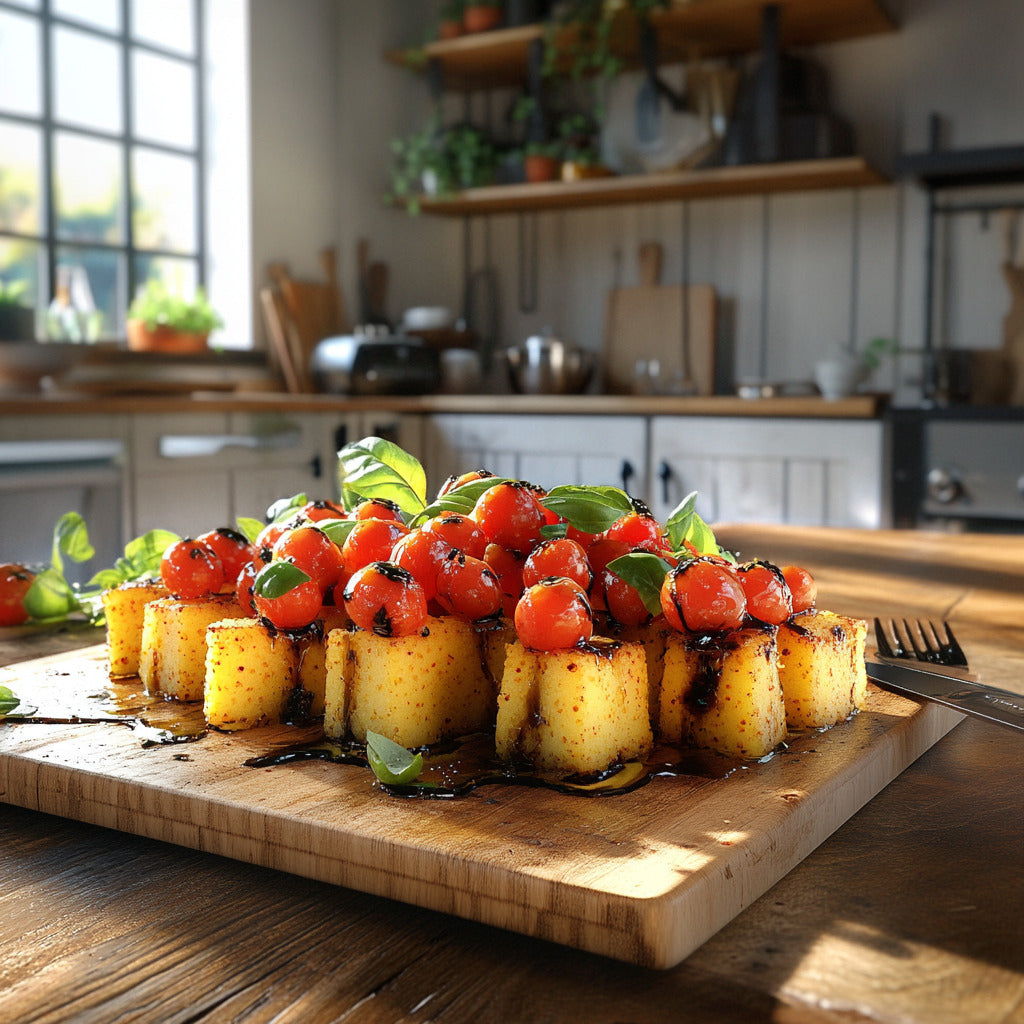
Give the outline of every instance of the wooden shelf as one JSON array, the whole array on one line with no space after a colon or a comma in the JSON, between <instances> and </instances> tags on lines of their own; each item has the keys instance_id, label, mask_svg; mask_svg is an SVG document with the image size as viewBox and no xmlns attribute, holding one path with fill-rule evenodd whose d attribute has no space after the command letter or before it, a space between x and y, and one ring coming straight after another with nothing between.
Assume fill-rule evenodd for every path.
<instances>
[{"instance_id":1,"label":"wooden shelf","mask_svg":"<svg viewBox=\"0 0 1024 1024\"><path fill-rule=\"evenodd\" d=\"M544 37L545 26L537 24L463 36L453 40L434 41L421 48L390 51L384 55L391 64L424 72L431 61L437 61L444 89L466 91L514 86L524 82L529 44ZM690 0L666 11L655 12L651 18L657 30L661 63L677 63L692 57L723 57L756 51L760 43L764 0ZM786 49L837 42L896 30L896 25L877 0L774 0L780 12L780 43ZM638 65L638 35L635 19L623 15L616 22L613 33L614 49L629 65ZM560 50L570 46L573 36L569 30L561 30L558 40Z\"/></svg>"},{"instance_id":2,"label":"wooden shelf","mask_svg":"<svg viewBox=\"0 0 1024 1024\"><path fill-rule=\"evenodd\" d=\"M420 199L420 207L424 213L453 216L522 212L775 193L877 186L887 184L887 179L858 156L825 159L596 178L570 182L498 185L467 190L451 198Z\"/></svg>"}]
</instances>

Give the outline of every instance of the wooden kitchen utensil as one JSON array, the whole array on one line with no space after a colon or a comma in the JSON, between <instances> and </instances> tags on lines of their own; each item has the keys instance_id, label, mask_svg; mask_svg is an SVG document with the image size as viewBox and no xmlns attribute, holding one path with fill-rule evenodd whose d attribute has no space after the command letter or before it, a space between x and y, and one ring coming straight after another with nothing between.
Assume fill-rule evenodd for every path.
<instances>
[{"instance_id":1,"label":"wooden kitchen utensil","mask_svg":"<svg viewBox=\"0 0 1024 1024\"><path fill-rule=\"evenodd\" d=\"M270 353L273 365L279 370L289 393L299 393L306 390L302 376L295 364L293 354L293 345L289 342L288 333L287 312L282 309L283 301L277 289L271 286L264 286L259 293L264 320L271 343Z\"/></svg>"},{"instance_id":2,"label":"wooden kitchen utensil","mask_svg":"<svg viewBox=\"0 0 1024 1024\"><path fill-rule=\"evenodd\" d=\"M639 250L639 285L611 288L606 299L605 332L602 365L605 389L612 393L627 393L635 390L635 371L638 360L658 360L661 386L666 390L679 390L678 385L688 378L692 394L709 395L714 391L716 300L714 287L704 284L661 284L663 250L659 243L644 243Z\"/></svg>"},{"instance_id":3,"label":"wooden kitchen utensil","mask_svg":"<svg viewBox=\"0 0 1024 1024\"><path fill-rule=\"evenodd\" d=\"M1024 246L1024 234L1021 230L1020 215L1018 211L1008 211L1009 224L1006 230L1005 256L1002 266L1002 272L1010 293L1011 305L1003 320L1003 339L1002 354L1006 362L1006 369L1012 378L1008 398L1010 404L1017 405L1024 404L1024 260L1021 256L1021 250Z\"/></svg>"}]
</instances>

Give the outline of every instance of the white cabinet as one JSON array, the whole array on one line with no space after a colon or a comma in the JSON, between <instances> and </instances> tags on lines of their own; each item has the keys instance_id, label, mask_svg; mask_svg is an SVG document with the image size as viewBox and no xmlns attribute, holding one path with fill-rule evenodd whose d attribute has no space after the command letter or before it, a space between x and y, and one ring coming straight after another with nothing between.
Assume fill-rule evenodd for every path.
<instances>
[{"instance_id":1,"label":"white cabinet","mask_svg":"<svg viewBox=\"0 0 1024 1024\"><path fill-rule=\"evenodd\" d=\"M652 481L651 508L662 519L691 491L698 491L697 510L709 522L757 522L878 528L886 522L884 425L879 421L710 417L654 417L651 422L649 475Z\"/></svg>"},{"instance_id":2,"label":"white cabinet","mask_svg":"<svg viewBox=\"0 0 1024 1024\"><path fill-rule=\"evenodd\" d=\"M639 498L646 493L647 420L643 417L623 416L598 416L438 414L423 418L423 459L430 491L434 494L448 476L482 468L501 476L525 480L545 488L564 484L607 485L622 487Z\"/></svg>"}]
</instances>

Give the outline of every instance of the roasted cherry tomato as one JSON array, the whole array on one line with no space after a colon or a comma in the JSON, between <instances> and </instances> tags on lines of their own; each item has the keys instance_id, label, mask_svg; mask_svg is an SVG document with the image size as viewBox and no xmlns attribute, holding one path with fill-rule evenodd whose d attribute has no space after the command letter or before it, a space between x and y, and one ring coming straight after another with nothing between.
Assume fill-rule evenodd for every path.
<instances>
[{"instance_id":1,"label":"roasted cherry tomato","mask_svg":"<svg viewBox=\"0 0 1024 1024\"><path fill-rule=\"evenodd\" d=\"M423 589L428 602L435 598L437 591L436 577L439 569L446 556L454 549L439 535L417 529L398 539L392 550L388 559L412 573Z\"/></svg>"},{"instance_id":2,"label":"roasted cherry tomato","mask_svg":"<svg viewBox=\"0 0 1024 1024\"><path fill-rule=\"evenodd\" d=\"M341 548L344 570L342 582L350 578L354 572L372 562L388 560L395 544L410 531L406 525L392 520L374 519L364 519L357 522L348 534Z\"/></svg>"},{"instance_id":3,"label":"roasted cherry tomato","mask_svg":"<svg viewBox=\"0 0 1024 1024\"><path fill-rule=\"evenodd\" d=\"M634 511L625 514L603 533L603 537L624 542L631 548L655 552L667 547L662 535L662 526L642 503L634 499Z\"/></svg>"},{"instance_id":4,"label":"roasted cherry tomato","mask_svg":"<svg viewBox=\"0 0 1024 1024\"><path fill-rule=\"evenodd\" d=\"M256 561L262 564L269 562L272 557L273 547L277 540L287 529L291 528L294 524L290 522L274 522L264 527L252 543L256 553Z\"/></svg>"},{"instance_id":5,"label":"roasted cherry tomato","mask_svg":"<svg viewBox=\"0 0 1024 1024\"><path fill-rule=\"evenodd\" d=\"M661 591L660 602L667 621L675 628L703 632L739 628L746 613L746 601L743 589L735 573L712 559L698 558L682 562L667 573Z\"/></svg>"},{"instance_id":6,"label":"roasted cherry tomato","mask_svg":"<svg viewBox=\"0 0 1024 1024\"><path fill-rule=\"evenodd\" d=\"M526 555L542 540L541 529L546 524L545 513L538 504L535 492L528 484L521 482L501 482L488 489L477 500L471 515L490 541L518 554Z\"/></svg>"},{"instance_id":7,"label":"roasted cherry tomato","mask_svg":"<svg viewBox=\"0 0 1024 1024\"><path fill-rule=\"evenodd\" d=\"M346 611L357 626L385 637L414 635L422 630L427 620L427 602L422 589L410 572L389 561L377 561L358 569L344 588L343 597Z\"/></svg>"},{"instance_id":8,"label":"roasted cherry tomato","mask_svg":"<svg viewBox=\"0 0 1024 1024\"><path fill-rule=\"evenodd\" d=\"M221 559L227 584L232 585L243 567L254 559L256 552L255 546L241 533L229 527L222 527L197 536L196 540L209 546Z\"/></svg>"},{"instance_id":9,"label":"roasted cherry tomato","mask_svg":"<svg viewBox=\"0 0 1024 1024\"><path fill-rule=\"evenodd\" d=\"M478 524L469 516L454 512L448 512L428 520L419 528L424 532L439 536L452 548L458 549L473 557L481 558L488 543L487 536Z\"/></svg>"},{"instance_id":10,"label":"roasted cherry tomato","mask_svg":"<svg viewBox=\"0 0 1024 1024\"><path fill-rule=\"evenodd\" d=\"M798 566L785 566L781 570L792 596L792 609L794 613L809 610L815 605L817 594L817 586L815 581L808 571Z\"/></svg>"},{"instance_id":11,"label":"roasted cherry tomato","mask_svg":"<svg viewBox=\"0 0 1024 1024\"><path fill-rule=\"evenodd\" d=\"M254 599L254 586L257 573L264 563L257 563L253 561L244 566L239 572L235 584L235 600L246 615L257 615Z\"/></svg>"},{"instance_id":12,"label":"roasted cherry tomato","mask_svg":"<svg viewBox=\"0 0 1024 1024\"><path fill-rule=\"evenodd\" d=\"M260 568L254 583L254 604L257 614L267 620L276 628L286 630L298 630L310 625L319 615L323 605L323 595L317 582L308 578L280 594L272 594L267 584L279 566L285 564L284 560L277 559Z\"/></svg>"},{"instance_id":13,"label":"roasted cherry tomato","mask_svg":"<svg viewBox=\"0 0 1024 1024\"><path fill-rule=\"evenodd\" d=\"M786 621L792 614L792 594L782 572L777 566L761 561L753 561L737 568L736 573L745 594L748 615L762 622L773 625L778 625Z\"/></svg>"},{"instance_id":14,"label":"roasted cherry tomato","mask_svg":"<svg viewBox=\"0 0 1024 1024\"><path fill-rule=\"evenodd\" d=\"M529 587L548 577L565 577L573 580L588 592L594 577L585 550L576 542L566 537L540 542L530 553L523 564L522 579L524 587Z\"/></svg>"},{"instance_id":15,"label":"roasted cherry tomato","mask_svg":"<svg viewBox=\"0 0 1024 1024\"><path fill-rule=\"evenodd\" d=\"M169 544L162 557L160 570L163 583L172 594L184 598L195 598L219 592L226 582L224 567L220 557L208 546L195 539L186 538Z\"/></svg>"},{"instance_id":16,"label":"roasted cherry tomato","mask_svg":"<svg viewBox=\"0 0 1024 1024\"><path fill-rule=\"evenodd\" d=\"M329 519L343 519L348 518L347 514L341 506L326 500L315 500L309 502L299 510L298 518L307 522L317 522Z\"/></svg>"},{"instance_id":17,"label":"roasted cherry tomato","mask_svg":"<svg viewBox=\"0 0 1024 1024\"><path fill-rule=\"evenodd\" d=\"M652 617L636 588L624 581L606 566L601 575L601 590L605 607L612 619L623 625L640 625L649 621Z\"/></svg>"},{"instance_id":18,"label":"roasted cherry tomato","mask_svg":"<svg viewBox=\"0 0 1024 1024\"><path fill-rule=\"evenodd\" d=\"M498 578L485 561L471 557L460 551L454 549L443 561L438 571L436 581L436 599L445 611L462 619L476 621L497 616L503 608L503 594Z\"/></svg>"},{"instance_id":19,"label":"roasted cherry tomato","mask_svg":"<svg viewBox=\"0 0 1024 1024\"><path fill-rule=\"evenodd\" d=\"M337 584L342 577L345 567L341 550L319 527L312 525L304 525L286 529L276 541L272 550L273 558L291 561L306 573L320 588L322 594Z\"/></svg>"},{"instance_id":20,"label":"roasted cherry tomato","mask_svg":"<svg viewBox=\"0 0 1024 1024\"><path fill-rule=\"evenodd\" d=\"M569 579L553 577L542 581L526 589L516 606L514 617L515 629L520 640L527 648L543 651L569 649L593 634L592 611L585 592L579 585Z\"/></svg>"},{"instance_id":21,"label":"roasted cherry tomato","mask_svg":"<svg viewBox=\"0 0 1024 1024\"><path fill-rule=\"evenodd\" d=\"M523 579L524 558L495 544L487 544L484 555L484 560L497 577L504 597L503 606L505 614L510 616L514 613L515 605L524 590Z\"/></svg>"},{"instance_id":22,"label":"roasted cherry tomato","mask_svg":"<svg viewBox=\"0 0 1024 1024\"><path fill-rule=\"evenodd\" d=\"M480 480L493 478L495 474L487 470L482 469L478 469L458 475L453 474L445 480L438 492L438 498L439 498L464 485L470 483Z\"/></svg>"},{"instance_id":23,"label":"roasted cherry tomato","mask_svg":"<svg viewBox=\"0 0 1024 1024\"><path fill-rule=\"evenodd\" d=\"M394 502L387 499L377 498L379 499L367 499L358 503L352 511L350 518L359 520L366 519L377 519L395 521L404 524L405 520L400 507Z\"/></svg>"},{"instance_id":24,"label":"roasted cherry tomato","mask_svg":"<svg viewBox=\"0 0 1024 1024\"><path fill-rule=\"evenodd\" d=\"M16 563L0 564L0 626L8 626L19 625L27 621L29 617L28 611L24 608L23 601L33 581L35 574L23 565Z\"/></svg>"}]
</instances>

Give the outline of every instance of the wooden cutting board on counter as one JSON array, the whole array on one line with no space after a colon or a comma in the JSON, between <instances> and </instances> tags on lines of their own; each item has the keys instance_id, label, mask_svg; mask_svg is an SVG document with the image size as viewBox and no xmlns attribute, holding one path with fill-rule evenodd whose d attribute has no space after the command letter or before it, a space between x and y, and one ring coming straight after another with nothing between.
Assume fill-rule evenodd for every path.
<instances>
[{"instance_id":1,"label":"wooden cutting board on counter","mask_svg":"<svg viewBox=\"0 0 1024 1024\"><path fill-rule=\"evenodd\" d=\"M455 800L403 799L382 792L364 766L300 760L267 768L246 767L246 759L311 739L317 730L274 727L233 734L211 733L194 742L143 746L147 734L131 724L148 715L138 681L110 683L102 645L9 666L0 676L40 718L125 716L120 723L0 723L0 798L7 803L181 845L422 906L633 963L662 968L675 965L768 889L961 719L938 706L923 706L871 688L868 710L832 730L792 737L787 751L725 774L660 777L631 792L602 797L572 795L527 786L487 785ZM164 722L202 722L200 705L150 704Z\"/></svg>"},{"instance_id":2,"label":"wooden cutting board on counter","mask_svg":"<svg viewBox=\"0 0 1024 1024\"><path fill-rule=\"evenodd\" d=\"M663 251L659 243L644 243L639 250L639 285L612 288L606 297L605 330L602 363L605 390L611 393L630 393L637 390L636 365L639 360L658 360L660 369L660 390L679 392L681 383L686 382L685 393L707 395L714 394L717 301L714 287L706 284L665 284L661 282Z\"/></svg>"}]
</instances>

